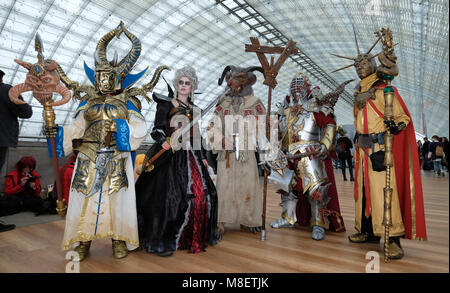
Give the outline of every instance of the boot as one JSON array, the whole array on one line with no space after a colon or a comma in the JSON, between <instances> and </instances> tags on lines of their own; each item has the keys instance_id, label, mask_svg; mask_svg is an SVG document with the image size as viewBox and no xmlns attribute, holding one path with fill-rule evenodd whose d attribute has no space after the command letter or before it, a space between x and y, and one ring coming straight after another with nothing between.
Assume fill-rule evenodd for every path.
<instances>
[{"instance_id":1,"label":"boot","mask_svg":"<svg viewBox=\"0 0 450 293\"><path fill-rule=\"evenodd\" d=\"M280 218L271 222L270 225L271 227L276 229L283 228L293 228L294 226L294 225L289 223L287 220L282 217L283 218Z\"/></svg>"},{"instance_id":2,"label":"boot","mask_svg":"<svg viewBox=\"0 0 450 293\"><path fill-rule=\"evenodd\" d=\"M73 250L78 253L78 262L79 260L80 262L83 260L88 256L90 247L91 245L91 241L83 242L83 241ZM76 261L77 259L71 259Z\"/></svg>"},{"instance_id":3,"label":"boot","mask_svg":"<svg viewBox=\"0 0 450 293\"><path fill-rule=\"evenodd\" d=\"M223 237L225 229L224 227L224 223L223 222L219 222L217 225L216 232L216 239L219 241L221 241Z\"/></svg>"},{"instance_id":4,"label":"boot","mask_svg":"<svg viewBox=\"0 0 450 293\"><path fill-rule=\"evenodd\" d=\"M163 257L168 257L173 255L173 251L171 250L165 250L167 251L159 252L157 254L158 256Z\"/></svg>"},{"instance_id":5,"label":"boot","mask_svg":"<svg viewBox=\"0 0 450 293\"><path fill-rule=\"evenodd\" d=\"M404 252L400 244L400 240L397 236L396 238L389 239L388 258L394 260L403 258L404 254Z\"/></svg>"},{"instance_id":6,"label":"boot","mask_svg":"<svg viewBox=\"0 0 450 293\"><path fill-rule=\"evenodd\" d=\"M0 223L0 232L3 232L15 229L17 227L13 224L6 224Z\"/></svg>"},{"instance_id":7,"label":"boot","mask_svg":"<svg viewBox=\"0 0 450 293\"><path fill-rule=\"evenodd\" d=\"M350 242L355 243L379 243L381 237L370 235L366 232L361 233L359 232L358 232L348 237Z\"/></svg>"},{"instance_id":8,"label":"boot","mask_svg":"<svg viewBox=\"0 0 450 293\"><path fill-rule=\"evenodd\" d=\"M113 255L115 258L120 259L126 257L128 254L128 249L127 249L125 241L117 240L112 239L112 243Z\"/></svg>"},{"instance_id":9,"label":"boot","mask_svg":"<svg viewBox=\"0 0 450 293\"><path fill-rule=\"evenodd\" d=\"M313 226L312 234L312 238L315 240L323 240L325 237L325 229L323 227L314 225L316 226Z\"/></svg>"}]
</instances>

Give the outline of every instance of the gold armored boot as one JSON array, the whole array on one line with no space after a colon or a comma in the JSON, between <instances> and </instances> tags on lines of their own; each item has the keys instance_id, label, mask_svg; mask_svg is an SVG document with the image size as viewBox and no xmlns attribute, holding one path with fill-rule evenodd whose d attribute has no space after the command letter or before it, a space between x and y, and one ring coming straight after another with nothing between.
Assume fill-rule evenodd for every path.
<instances>
[{"instance_id":1,"label":"gold armored boot","mask_svg":"<svg viewBox=\"0 0 450 293\"><path fill-rule=\"evenodd\" d=\"M78 257L78 261L82 261L83 260L88 256L90 247L91 245L91 241L85 241L87 242L81 241L79 245L73 250L78 253L79 259Z\"/></svg>"},{"instance_id":2,"label":"gold armored boot","mask_svg":"<svg viewBox=\"0 0 450 293\"><path fill-rule=\"evenodd\" d=\"M369 235L367 232L363 232L363 233L358 232L349 236L348 237L349 241L353 243L379 243L380 239L380 237L374 236Z\"/></svg>"},{"instance_id":3,"label":"gold armored boot","mask_svg":"<svg viewBox=\"0 0 450 293\"><path fill-rule=\"evenodd\" d=\"M127 249L125 241L117 240L112 239L112 243L113 255L115 258L120 259L126 257L128 254L128 249Z\"/></svg>"},{"instance_id":4,"label":"gold armored boot","mask_svg":"<svg viewBox=\"0 0 450 293\"><path fill-rule=\"evenodd\" d=\"M399 240L398 239L398 244L396 241L392 241L392 239L389 244L388 253L388 258L394 260L403 258L404 254L404 252L402 248L401 247Z\"/></svg>"}]
</instances>

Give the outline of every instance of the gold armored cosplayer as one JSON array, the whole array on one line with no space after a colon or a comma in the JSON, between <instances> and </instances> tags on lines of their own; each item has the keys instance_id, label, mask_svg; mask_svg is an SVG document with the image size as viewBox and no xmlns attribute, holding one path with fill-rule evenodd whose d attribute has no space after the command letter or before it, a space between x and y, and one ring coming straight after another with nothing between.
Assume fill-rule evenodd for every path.
<instances>
[{"instance_id":1,"label":"gold armored cosplayer","mask_svg":"<svg viewBox=\"0 0 450 293\"><path fill-rule=\"evenodd\" d=\"M72 187L88 196L98 191L106 176L104 168L99 171L99 162L106 166L109 162L111 157L116 157L119 153L117 148L109 148L109 145L115 145L115 140L110 133L116 131L113 119L128 119L129 108L126 103L131 102L137 110L141 111L141 103L135 96L141 96L151 101L147 94L153 90L163 70L170 68L166 66L158 67L152 80L140 88L132 87L145 73L148 68L137 74L129 74L141 54L141 43L139 39L127 30L122 21L117 28L110 31L99 40L94 56L95 60L95 70L93 70L84 62L84 69L89 79L93 85L81 85L77 82L69 79L58 64L57 70L64 84L73 91L74 98L81 100L80 107L75 111L76 116L82 109L87 123L86 131L83 136L83 143L77 148L80 152L87 156L90 162L98 162L96 167L88 161L78 167L87 169L76 173ZM132 47L128 54L119 62L115 51L113 61L108 61L106 53L107 46L114 37L119 38L123 32L132 43ZM115 189L119 189L128 185L126 178L119 179L110 177ZM118 176L126 172L112 172ZM115 165L122 166L122 164L111 162ZM98 150L105 145L102 152Z\"/></svg>"},{"instance_id":2,"label":"gold armored cosplayer","mask_svg":"<svg viewBox=\"0 0 450 293\"><path fill-rule=\"evenodd\" d=\"M92 85L82 85L69 79L58 64L56 69L62 81L73 93L73 97L81 101L74 114L74 120L70 125L46 127L46 135L55 137L63 154L72 151L72 140L81 138L83 143L75 149L79 151L76 162L69 196L70 204L67 209L66 226L63 242L63 249L67 250L73 247L82 261L88 254L91 240L101 238L112 238L113 257L120 258L127 256L129 250L137 248L139 244L133 170L133 153L145 139L147 132L144 118L141 113L141 104L137 96L143 97L151 101L147 94L153 90L163 70L170 69L166 66L158 66L151 81L138 88L133 86L145 73L148 68L137 74L129 74L141 54L141 41L127 30L122 22L116 28L111 30L100 39L95 50L95 69L93 70L84 63L84 69ZM122 33L132 42L131 50L119 63L116 52L112 61L108 61L106 52L107 46L115 37L119 38Z\"/></svg>"}]
</instances>

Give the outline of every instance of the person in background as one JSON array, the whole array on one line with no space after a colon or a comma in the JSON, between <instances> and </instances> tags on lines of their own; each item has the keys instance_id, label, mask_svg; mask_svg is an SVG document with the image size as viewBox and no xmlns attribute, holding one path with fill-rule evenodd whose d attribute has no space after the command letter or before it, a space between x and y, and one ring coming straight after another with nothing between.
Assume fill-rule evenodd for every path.
<instances>
[{"instance_id":1,"label":"person in background","mask_svg":"<svg viewBox=\"0 0 450 293\"><path fill-rule=\"evenodd\" d=\"M5 178L4 195L10 198L10 203L18 204L21 206L21 211L29 211L33 212L37 215L51 213L49 202L43 201L40 195L41 191L40 176L35 170L36 166L36 160L30 156L24 156L15 164L15 170L7 174Z\"/></svg>"},{"instance_id":2,"label":"person in background","mask_svg":"<svg viewBox=\"0 0 450 293\"><path fill-rule=\"evenodd\" d=\"M16 147L18 142L19 128L18 118L26 119L31 117L33 112L31 106L27 104L17 105L10 101L8 93L12 86L8 84L3 83L3 78L5 74L1 69L0 71L0 171L1 171L6 160L8 148L12 147ZM7 199L0 196L0 214L8 213L8 208L10 205L10 200ZM0 223L0 232L7 231L15 228L15 225L11 224L11 225ZM23 100L22 96L19 96L19 99Z\"/></svg>"},{"instance_id":3,"label":"person in background","mask_svg":"<svg viewBox=\"0 0 450 293\"><path fill-rule=\"evenodd\" d=\"M421 140L418 140L417 143L418 150L419 160L420 166L423 167L423 163L422 150L423 146Z\"/></svg>"},{"instance_id":4,"label":"person in background","mask_svg":"<svg viewBox=\"0 0 450 293\"><path fill-rule=\"evenodd\" d=\"M442 144L440 141L439 137L435 134L432 138L432 142L430 143L429 148L428 159L431 159L433 162L435 175L436 174L439 176L445 176L444 172L442 170L442 161L444 154L444 149Z\"/></svg>"},{"instance_id":5,"label":"person in background","mask_svg":"<svg viewBox=\"0 0 450 293\"><path fill-rule=\"evenodd\" d=\"M427 137L424 137L423 139L424 141L422 149L422 156L424 161L423 166L423 170L427 170L427 171L432 169L430 160L428 158L429 148L430 142Z\"/></svg>"},{"instance_id":6,"label":"person in background","mask_svg":"<svg viewBox=\"0 0 450 293\"><path fill-rule=\"evenodd\" d=\"M351 141L347 136L346 132L344 129L340 128L340 135L341 135L337 140L336 146L337 150L339 147L338 157L341 162L341 165L343 177L344 181L347 181L346 174L346 161L349 169L350 181L354 181L353 170L351 148L352 150L353 145Z\"/></svg>"}]
</instances>

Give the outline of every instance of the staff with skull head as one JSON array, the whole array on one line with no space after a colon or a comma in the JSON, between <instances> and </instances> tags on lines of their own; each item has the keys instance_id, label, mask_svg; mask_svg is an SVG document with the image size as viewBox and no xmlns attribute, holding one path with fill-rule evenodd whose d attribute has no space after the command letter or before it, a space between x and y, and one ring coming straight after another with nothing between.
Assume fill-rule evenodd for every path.
<instances>
[{"instance_id":1,"label":"staff with skull head","mask_svg":"<svg viewBox=\"0 0 450 293\"><path fill-rule=\"evenodd\" d=\"M57 196L58 196L56 209L59 215L64 218L67 207L63 201L62 186L58 165L58 161L57 150L55 140L57 130L55 122L55 113L52 107L63 105L70 101L71 95L70 90L60 83L60 78L57 72L57 63L53 60L45 60L43 54L43 45L39 34L36 34L35 41L35 49L38 53L38 62L34 64L15 59L14 61L28 70L27 76L25 82L12 87L9 92L9 96L12 102L19 104L27 103L18 98L21 93L31 91L33 95L40 103L44 107L43 116L45 123L47 129L53 129L47 134L51 148L51 154L55 175ZM60 101L53 102L53 93L57 92L63 97Z\"/></svg>"}]
</instances>

